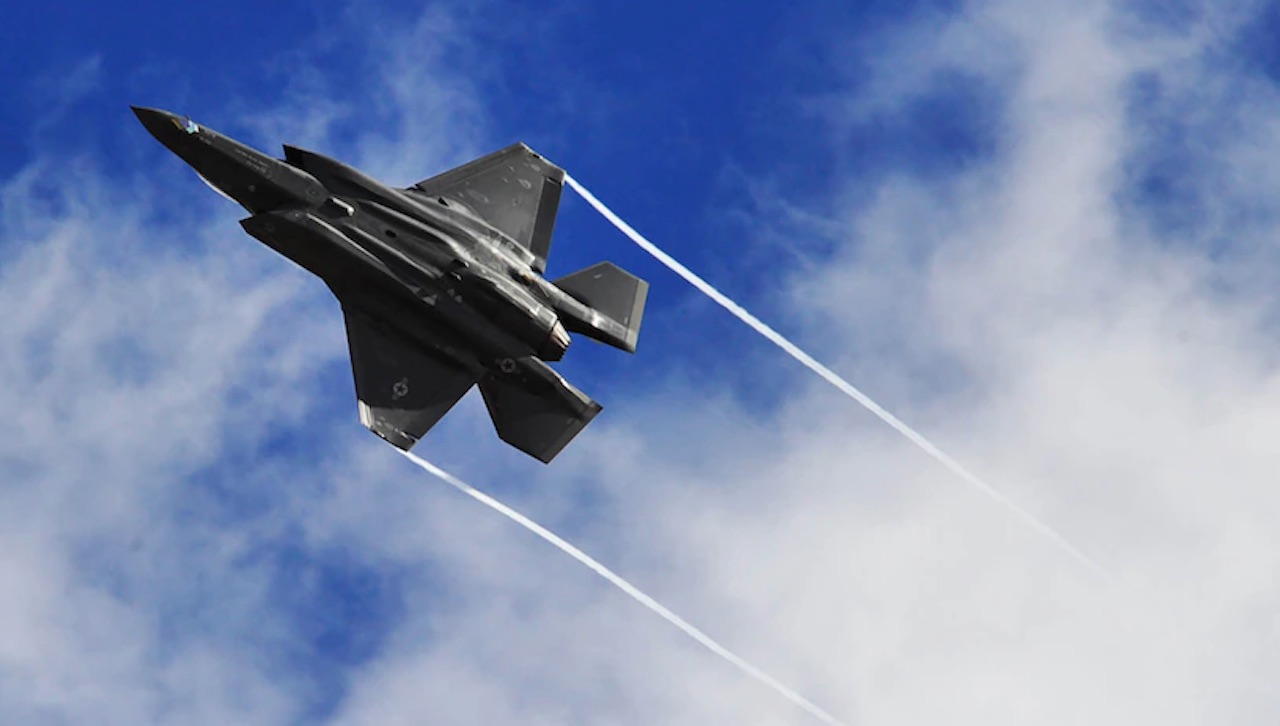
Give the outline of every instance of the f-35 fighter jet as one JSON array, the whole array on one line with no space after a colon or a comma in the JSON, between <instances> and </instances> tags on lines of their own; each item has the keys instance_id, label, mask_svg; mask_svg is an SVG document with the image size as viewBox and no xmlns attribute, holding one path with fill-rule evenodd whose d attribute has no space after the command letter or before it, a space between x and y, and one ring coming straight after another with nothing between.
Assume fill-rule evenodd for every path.
<instances>
[{"instance_id":1,"label":"f-35 fighter jet","mask_svg":"<svg viewBox=\"0 0 1280 726\"><path fill-rule=\"evenodd\" d=\"M549 282L543 276L564 176L562 170L519 143L406 188L393 188L325 155L286 145L281 161L183 117L165 111L134 107L135 114L154 137L194 168L209 185L251 213L240 225L251 235L322 279L337 297L344 311L361 423L396 447L408 450L477 383L500 438L543 462L549 462L601 411L601 406L562 378L545 362L561 360L574 332L634 353L648 289L646 282L607 262Z\"/></svg>"}]
</instances>

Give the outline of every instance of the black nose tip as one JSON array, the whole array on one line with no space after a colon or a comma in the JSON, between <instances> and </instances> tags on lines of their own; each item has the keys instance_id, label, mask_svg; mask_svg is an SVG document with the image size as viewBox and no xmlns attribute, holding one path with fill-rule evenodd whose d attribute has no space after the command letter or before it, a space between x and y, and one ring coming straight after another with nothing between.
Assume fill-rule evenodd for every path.
<instances>
[{"instance_id":1,"label":"black nose tip","mask_svg":"<svg viewBox=\"0 0 1280 726\"><path fill-rule=\"evenodd\" d=\"M167 112L157 109L135 106L130 106L132 110L139 119L145 123L150 119L161 118L169 115Z\"/></svg>"},{"instance_id":2,"label":"black nose tip","mask_svg":"<svg viewBox=\"0 0 1280 726\"><path fill-rule=\"evenodd\" d=\"M174 126L172 121L175 117L170 113L156 109L132 106L132 110L143 125L155 137L162 139L169 134L165 133Z\"/></svg>"}]
</instances>

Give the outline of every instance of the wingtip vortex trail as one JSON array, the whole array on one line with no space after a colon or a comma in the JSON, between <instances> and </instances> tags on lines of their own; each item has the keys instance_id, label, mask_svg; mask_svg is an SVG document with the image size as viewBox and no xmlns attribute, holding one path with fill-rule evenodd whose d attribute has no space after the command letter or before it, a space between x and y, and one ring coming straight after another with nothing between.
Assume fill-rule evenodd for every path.
<instances>
[{"instance_id":1,"label":"wingtip vortex trail","mask_svg":"<svg viewBox=\"0 0 1280 726\"><path fill-rule=\"evenodd\" d=\"M590 556L570 543L531 519L441 468L409 451L399 450L410 461L451 486L518 524L582 564L695 641L757 681L768 687L793 704L829 726L849 726L770 675L734 653Z\"/></svg>"},{"instance_id":2,"label":"wingtip vortex trail","mask_svg":"<svg viewBox=\"0 0 1280 726\"><path fill-rule=\"evenodd\" d=\"M1060 533L1006 495L971 472L921 434L884 408L866 394L830 369L647 239L628 224L570 175L565 174L564 182L635 244L754 330L903 436L958 477L980 491L1015 515L1074 560L1105 581L1111 581L1110 573Z\"/></svg>"}]
</instances>

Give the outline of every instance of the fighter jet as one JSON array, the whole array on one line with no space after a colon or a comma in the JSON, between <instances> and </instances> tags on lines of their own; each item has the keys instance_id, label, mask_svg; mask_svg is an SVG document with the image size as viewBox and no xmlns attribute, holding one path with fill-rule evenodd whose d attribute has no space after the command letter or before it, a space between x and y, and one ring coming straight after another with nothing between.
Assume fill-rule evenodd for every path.
<instances>
[{"instance_id":1,"label":"fighter jet","mask_svg":"<svg viewBox=\"0 0 1280 726\"><path fill-rule=\"evenodd\" d=\"M151 135L189 164L210 187L250 212L240 223L245 231L324 281L338 299L344 313L361 423L393 445L408 451L477 383L500 439L543 462L549 462L602 410L600 405L565 380L546 363L561 360L570 343L570 331L634 353L649 284L607 261L550 282L543 278L565 172L520 142L405 188L390 187L345 164L318 153L286 145L281 161L184 117L156 109L132 107Z\"/></svg>"}]
</instances>

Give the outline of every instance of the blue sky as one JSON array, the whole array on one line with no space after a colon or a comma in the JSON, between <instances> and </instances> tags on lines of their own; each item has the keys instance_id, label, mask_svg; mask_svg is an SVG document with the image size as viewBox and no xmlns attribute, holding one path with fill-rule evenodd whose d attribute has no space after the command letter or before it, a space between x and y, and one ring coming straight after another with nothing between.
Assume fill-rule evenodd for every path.
<instances>
[{"instance_id":1,"label":"blue sky","mask_svg":"<svg viewBox=\"0 0 1280 726\"><path fill-rule=\"evenodd\" d=\"M653 283L639 352L633 357L579 340L558 370L605 405L604 414L549 468L500 444L478 400L469 397L416 450L562 533L717 638L850 723L1274 723L1278 714L1276 448L1280 419L1280 349L1276 342L1280 175L1277 8L1264 3L1036 1L524 4L493 2L261 4L0 6L0 69L10 81L0 108L0 312L0 607L0 722L33 724L804 723L807 718L539 541L422 474L357 424L340 311L323 286L239 231L239 210L214 195L135 122L129 104L166 107L260 147L304 144L404 185L519 139L556 161L650 238L796 340L1069 538L1114 574L1103 585L983 495L977 494L646 257L573 195L565 194L549 267L553 277L608 258Z\"/></svg>"}]
</instances>

